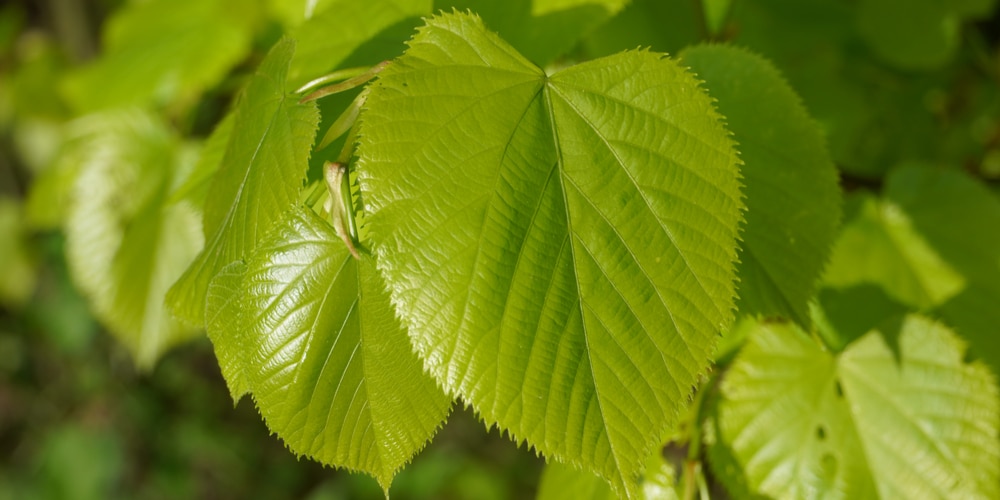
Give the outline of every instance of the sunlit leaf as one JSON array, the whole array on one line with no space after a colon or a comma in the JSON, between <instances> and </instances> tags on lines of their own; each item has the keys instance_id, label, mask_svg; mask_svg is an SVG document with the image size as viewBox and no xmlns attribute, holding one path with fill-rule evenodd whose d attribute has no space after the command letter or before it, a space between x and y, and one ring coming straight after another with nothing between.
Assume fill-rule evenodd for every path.
<instances>
[{"instance_id":1,"label":"sunlit leaf","mask_svg":"<svg viewBox=\"0 0 1000 500\"><path fill-rule=\"evenodd\" d=\"M585 500L614 500L618 498L605 481L591 473L556 462L546 465L541 477L536 500L560 500L564 499ZM646 469L642 482L642 492L639 498L646 500L678 500L679 496L675 490L675 472L673 466L664 459L659 450L647 460Z\"/></svg>"},{"instance_id":2,"label":"sunlit leaf","mask_svg":"<svg viewBox=\"0 0 1000 500\"><path fill-rule=\"evenodd\" d=\"M467 10L481 16L487 26L499 33L501 37L532 62L543 67L548 65L567 52L583 37L616 14L627 4L628 0L508 0L501 2L490 0L437 0L434 8L445 10L450 9ZM617 50L636 47L634 45L617 46Z\"/></svg>"},{"instance_id":3,"label":"sunlit leaf","mask_svg":"<svg viewBox=\"0 0 1000 500\"><path fill-rule=\"evenodd\" d=\"M832 355L796 327L782 323L761 324L725 378L718 413L719 439L730 447L752 490L777 498L996 498L1000 491L1000 405L995 377L982 364L963 362L964 346L951 330L919 316L908 316L892 328L882 327L860 338L838 355ZM900 353L898 359L884 340L885 336L898 338Z\"/></svg>"},{"instance_id":4,"label":"sunlit leaf","mask_svg":"<svg viewBox=\"0 0 1000 500\"><path fill-rule=\"evenodd\" d=\"M65 151L66 160L76 163L79 169L72 188L65 227L68 262L75 282L89 299L96 314L130 350L140 368L148 369L166 349L196 333L176 323L163 305L163 297L171 283L176 280L201 248L202 238L198 213L188 204L166 204L173 175L182 168L177 164L187 156L178 154L177 142L162 124L148 115L137 112L117 112L86 117L75 123L72 147Z\"/></svg>"},{"instance_id":5,"label":"sunlit leaf","mask_svg":"<svg viewBox=\"0 0 1000 500\"><path fill-rule=\"evenodd\" d=\"M611 482L617 492L635 497L644 462L685 405L697 376L705 370L718 333L732 320L735 239L741 206L735 150L708 98L691 75L660 54L637 50L575 66L548 76L483 27L478 18L457 14L435 17L414 37L406 54L381 73L363 113L358 168L370 237L396 306L426 367L447 390L472 404L482 417L555 459L592 470Z\"/></svg>"},{"instance_id":6,"label":"sunlit leaf","mask_svg":"<svg viewBox=\"0 0 1000 500\"><path fill-rule=\"evenodd\" d=\"M104 35L104 51L100 57L71 76L65 86L67 97L78 109L89 110L154 102L170 104L179 99L191 98L219 81L250 49L250 27L254 13L253 2L241 2L230 0L153 0L145 2L134 2L117 13L108 23Z\"/></svg>"},{"instance_id":7,"label":"sunlit leaf","mask_svg":"<svg viewBox=\"0 0 1000 500\"><path fill-rule=\"evenodd\" d=\"M278 434L294 452L336 466L369 473L387 490L394 474L424 446L444 420L450 408L450 400L423 371L389 302L389 295L369 255L355 260L330 225L312 212L299 209L286 217L248 262L243 287L248 292L244 302L247 330L244 339L223 339L229 350L255 346L244 372L256 402L270 429Z\"/></svg>"},{"instance_id":8,"label":"sunlit leaf","mask_svg":"<svg viewBox=\"0 0 1000 500\"><path fill-rule=\"evenodd\" d=\"M204 324L205 297L211 280L224 266L248 256L280 216L294 204L301 189L308 165L309 152L319 119L314 103L300 104L295 96L287 94L284 89L289 62L294 52L294 42L285 38L273 48L246 89L235 111L233 128L222 163L209 188L204 213L205 248L191 266L171 289L167 299L177 314L186 321L199 325Z\"/></svg>"}]
</instances>

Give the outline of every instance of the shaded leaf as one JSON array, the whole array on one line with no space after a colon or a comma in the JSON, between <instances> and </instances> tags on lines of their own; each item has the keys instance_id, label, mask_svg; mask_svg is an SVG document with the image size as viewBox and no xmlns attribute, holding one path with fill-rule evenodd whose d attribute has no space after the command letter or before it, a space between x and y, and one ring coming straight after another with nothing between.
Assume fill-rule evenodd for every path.
<instances>
[{"instance_id":1,"label":"shaded leaf","mask_svg":"<svg viewBox=\"0 0 1000 500\"><path fill-rule=\"evenodd\" d=\"M741 209L735 151L709 100L692 76L658 53L632 52L586 63L547 76L471 16L452 14L433 18L410 43L407 53L381 73L362 116L358 167L370 239L398 310L426 367L447 390L472 404L482 416L553 458L595 471L612 483L617 492L635 497L645 457L650 455L664 431L674 425L698 375L704 371L719 331L731 321L736 230Z\"/></svg>"},{"instance_id":2,"label":"shaded leaf","mask_svg":"<svg viewBox=\"0 0 1000 500\"><path fill-rule=\"evenodd\" d=\"M953 332L920 316L909 316L898 325L899 331L873 330L834 357L796 327L779 323L761 324L725 378L718 410L718 438L732 450L752 490L778 498L995 498L1000 492L1000 405L995 378L983 365L963 363L964 346ZM885 336L898 338L901 355L898 360L884 340Z\"/></svg>"},{"instance_id":3,"label":"shaded leaf","mask_svg":"<svg viewBox=\"0 0 1000 500\"><path fill-rule=\"evenodd\" d=\"M546 464L542 474L536 500L560 500L564 499L585 500L614 500L618 498L605 481L591 473L556 462ZM673 466L665 460L659 451L647 460L645 473L642 482L642 493L639 498L646 500L678 500L679 496L675 490L675 472Z\"/></svg>"},{"instance_id":4,"label":"shaded leaf","mask_svg":"<svg viewBox=\"0 0 1000 500\"><path fill-rule=\"evenodd\" d=\"M213 345L216 357L232 398L237 401L251 390L250 382L251 374L248 369L253 346L248 339L246 320L243 300L246 293L244 280L247 270L246 264L240 260L223 268L212 280L207 291L206 304L206 332Z\"/></svg>"},{"instance_id":5,"label":"shaded leaf","mask_svg":"<svg viewBox=\"0 0 1000 500\"><path fill-rule=\"evenodd\" d=\"M716 45L690 48L681 52L681 58L705 83L739 146L745 187L747 210L738 268L739 284L738 306L740 314L787 317L805 325L809 324L808 300L812 296L833 242L840 215L840 191L837 172L827 152L821 130L804 109L798 97L770 62L738 48Z\"/></svg>"},{"instance_id":6,"label":"shaded leaf","mask_svg":"<svg viewBox=\"0 0 1000 500\"><path fill-rule=\"evenodd\" d=\"M245 90L235 111L233 128L222 163L209 188L204 213L205 248L184 274L170 290L166 300L183 320L199 325L204 325L205 297L211 280L223 267L249 255L280 216L295 203L307 170L309 152L319 119L314 103L299 104L294 96L285 93L284 89L289 62L294 52L294 42L285 38L272 49Z\"/></svg>"},{"instance_id":7,"label":"shaded leaf","mask_svg":"<svg viewBox=\"0 0 1000 500\"><path fill-rule=\"evenodd\" d=\"M246 343L257 347L244 371L258 406L270 429L278 434L293 451L335 466L363 471L375 477L387 492L394 474L425 445L449 413L450 399L425 375L390 304L388 294L370 256L353 259L330 225L312 212L299 209L288 215L248 262L244 282L247 322ZM246 346L229 337L222 342L230 350Z\"/></svg>"}]
</instances>

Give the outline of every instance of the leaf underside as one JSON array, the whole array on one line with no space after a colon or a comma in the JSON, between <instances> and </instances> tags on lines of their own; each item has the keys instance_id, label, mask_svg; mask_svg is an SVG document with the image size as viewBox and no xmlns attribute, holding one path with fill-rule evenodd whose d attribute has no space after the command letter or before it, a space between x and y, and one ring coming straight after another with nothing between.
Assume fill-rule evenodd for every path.
<instances>
[{"instance_id":1,"label":"leaf underside","mask_svg":"<svg viewBox=\"0 0 1000 500\"><path fill-rule=\"evenodd\" d=\"M644 462L685 405L696 377L705 370L717 333L731 321L736 234L741 208L736 153L710 102L693 77L662 55L637 50L583 64L547 76L470 15L450 14L431 19L410 43L406 54L381 73L361 118L358 170L370 237L396 306L427 369L444 388L473 405L487 423L494 423L551 457L585 467L610 481L617 492L635 497Z\"/></svg>"}]
</instances>

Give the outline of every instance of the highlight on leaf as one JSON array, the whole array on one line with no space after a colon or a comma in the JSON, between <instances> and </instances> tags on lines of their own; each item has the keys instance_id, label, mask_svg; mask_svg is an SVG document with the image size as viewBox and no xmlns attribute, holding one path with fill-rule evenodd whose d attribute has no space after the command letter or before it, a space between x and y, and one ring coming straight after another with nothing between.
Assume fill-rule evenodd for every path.
<instances>
[{"instance_id":1,"label":"highlight on leaf","mask_svg":"<svg viewBox=\"0 0 1000 500\"><path fill-rule=\"evenodd\" d=\"M635 50L545 74L471 15L454 13L432 17L410 42L406 53L378 75L361 116L357 171L374 255L426 370L452 394L470 403L488 424L495 424L552 458L586 468L608 480L619 495L636 496L645 461L686 404L698 375L705 371L718 334L732 319L737 229L742 209L736 151L710 100L693 76L662 54Z\"/></svg>"}]
</instances>

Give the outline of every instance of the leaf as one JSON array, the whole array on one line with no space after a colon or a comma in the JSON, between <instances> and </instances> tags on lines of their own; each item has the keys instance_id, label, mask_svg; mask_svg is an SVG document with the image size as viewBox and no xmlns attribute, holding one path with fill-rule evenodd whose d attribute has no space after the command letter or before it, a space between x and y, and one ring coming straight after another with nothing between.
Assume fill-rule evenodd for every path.
<instances>
[{"instance_id":1,"label":"leaf","mask_svg":"<svg viewBox=\"0 0 1000 500\"><path fill-rule=\"evenodd\" d=\"M942 2L938 0L860 0L857 9L858 32L880 58L902 69L935 69L941 67L951 59L959 43L959 20L949 2Z\"/></svg>"},{"instance_id":2,"label":"leaf","mask_svg":"<svg viewBox=\"0 0 1000 500\"><path fill-rule=\"evenodd\" d=\"M648 47L652 50L667 53L676 53L686 46L697 43L701 40L703 35L699 32L701 5L695 4L687 0L630 0L618 14L599 26L581 40L580 48L588 58L602 57L619 52L624 47Z\"/></svg>"},{"instance_id":3,"label":"leaf","mask_svg":"<svg viewBox=\"0 0 1000 500\"><path fill-rule=\"evenodd\" d=\"M547 463L543 470L536 500L560 500L564 499L585 500L614 500L618 498L604 480L590 473L557 462ZM647 460L645 475L643 479L641 499L646 500L678 500L679 496L675 490L675 472L673 466L663 458L659 450Z\"/></svg>"},{"instance_id":4,"label":"leaf","mask_svg":"<svg viewBox=\"0 0 1000 500\"><path fill-rule=\"evenodd\" d=\"M187 204L166 205L173 174L180 168L176 143L164 125L148 115L136 110L86 116L72 125L74 137L63 161L75 163L79 171L72 187L65 225L67 259L73 280L91 303L95 314L128 348L140 369L148 369L170 347L193 336L196 332L180 325L170 317L162 302L167 289L196 255L202 244L198 214Z\"/></svg>"},{"instance_id":5,"label":"leaf","mask_svg":"<svg viewBox=\"0 0 1000 500\"><path fill-rule=\"evenodd\" d=\"M467 10L481 16L487 25L497 32L512 46L534 64L545 67L570 51L579 40L623 9L629 0L509 0L502 2L487 0L440 0L435 3L435 9Z\"/></svg>"},{"instance_id":6,"label":"leaf","mask_svg":"<svg viewBox=\"0 0 1000 500\"><path fill-rule=\"evenodd\" d=\"M983 364L962 362L964 346L953 331L913 314L897 324L901 355L898 361L882 337L898 335L884 328L867 333L838 356L829 354L792 324L762 323L725 378L717 419L721 441L731 448L753 490L777 498L995 498L1000 492L1000 405L996 380Z\"/></svg>"},{"instance_id":7,"label":"leaf","mask_svg":"<svg viewBox=\"0 0 1000 500\"><path fill-rule=\"evenodd\" d=\"M249 255L282 214L295 203L308 167L308 156L319 119L314 103L299 104L294 96L285 93L284 89L289 62L294 52L294 42L286 38L273 47L246 89L236 108L231 136L222 163L209 188L204 213L205 248L168 293L167 301L181 318L194 324L204 325L205 298L211 279L225 266Z\"/></svg>"},{"instance_id":8,"label":"leaf","mask_svg":"<svg viewBox=\"0 0 1000 500\"><path fill-rule=\"evenodd\" d=\"M82 111L120 106L154 103L170 103L192 97L216 84L250 50L251 34L250 30L255 10L248 3L225 0L152 0L145 2L136 2L121 10L108 22L104 35L104 52L100 57L71 75L63 88L70 102Z\"/></svg>"},{"instance_id":9,"label":"leaf","mask_svg":"<svg viewBox=\"0 0 1000 500\"><path fill-rule=\"evenodd\" d=\"M692 76L660 54L638 51L586 63L546 76L470 15L450 14L431 19L411 42L406 54L380 73L361 118L358 170L370 238L398 311L425 366L448 391L473 405L487 423L494 423L554 459L594 471L612 483L617 493L636 496L643 464L665 430L674 426L698 375L704 371L719 331L731 321L736 230L741 208L735 151L709 100Z\"/></svg>"},{"instance_id":10,"label":"leaf","mask_svg":"<svg viewBox=\"0 0 1000 500\"><path fill-rule=\"evenodd\" d=\"M293 451L339 467L363 471L375 477L387 492L394 473L414 456L432 436L448 414L450 401L423 371L391 306L386 288L369 256L354 259L329 225L311 211L298 210L288 215L247 263L244 303L248 314L246 342L256 347L247 370L255 400L270 429L278 434ZM228 345L231 350L248 344Z\"/></svg>"},{"instance_id":11,"label":"leaf","mask_svg":"<svg viewBox=\"0 0 1000 500\"><path fill-rule=\"evenodd\" d=\"M184 178L180 185L174 192L171 198L171 202L186 200L199 206L204 206L212 181L222 162L233 130L234 115L230 112L223 120L219 122L201 148L197 162L187 177Z\"/></svg>"},{"instance_id":12,"label":"leaf","mask_svg":"<svg viewBox=\"0 0 1000 500\"><path fill-rule=\"evenodd\" d=\"M431 14L431 0L368 0L361 2L354 0L332 0L312 18L307 20L292 33L292 38L298 42L298 51L292 63L289 74L289 81L293 89L339 66L356 51L368 44L376 42L381 33L399 23L404 23L408 20L417 20L419 16ZM376 51L377 58L358 62L370 65L380 62L378 58L386 58L398 55L400 43L417 23L413 22L398 32L398 36L389 36L392 48L387 51Z\"/></svg>"},{"instance_id":13,"label":"leaf","mask_svg":"<svg viewBox=\"0 0 1000 500\"><path fill-rule=\"evenodd\" d=\"M738 272L740 282L738 305L741 314L785 317L809 325L808 299L812 297L833 243L840 216L840 192L837 172L827 152L821 130L809 116L795 93L772 64L763 58L734 47L704 45L684 50L680 57L705 83L740 147L747 208Z\"/></svg>"},{"instance_id":14,"label":"leaf","mask_svg":"<svg viewBox=\"0 0 1000 500\"><path fill-rule=\"evenodd\" d=\"M243 300L247 267L243 261L237 261L223 268L212 280L207 291L206 304L206 332L214 347L214 351L231 396L235 402L251 390L251 372L246 369L250 366L249 355L253 345L247 337Z\"/></svg>"},{"instance_id":15,"label":"leaf","mask_svg":"<svg viewBox=\"0 0 1000 500\"><path fill-rule=\"evenodd\" d=\"M37 278L36 264L32 256L25 232L22 207L17 201L4 196L0 196L0 303L11 311L26 305L35 289Z\"/></svg>"},{"instance_id":16,"label":"leaf","mask_svg":"<svg viewBox=\"0 0 1000 500\"><path fill-rule=\"evenodd\" d=\"M895 203L860 194L855 201L860 207L855 218L845 225L835 244L824 278L826 284L838 289L866 283L878 284L895 300L919 309L929 309L942 303L965 287L965 279L928 244L925 238L914 229L912 221Z\"/></svg>"}]
</instances>

